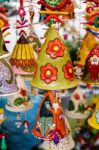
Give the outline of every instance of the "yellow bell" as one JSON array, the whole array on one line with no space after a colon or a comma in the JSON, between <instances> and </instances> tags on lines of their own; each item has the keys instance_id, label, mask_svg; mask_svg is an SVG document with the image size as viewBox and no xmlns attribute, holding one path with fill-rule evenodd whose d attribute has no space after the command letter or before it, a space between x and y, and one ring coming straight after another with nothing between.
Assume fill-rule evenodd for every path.
<instances>
[{"instance_id":1,"label":"yellow bell","mask_svg":"<svg viewBox=\"0 0 99 150\"><path fill-rule=\"evenodd\" d=\"M20 32L20 37L15 46L10 59L10 62L13 67L14 73L17 74L24 75L31 74L33 71L34 67L36 64L34 54L33 48L29 45L26 35L27 34L23 31Z\"/></svg>"},{"instance_id":2,"label":"yellow bell","mask_svg":"<svg viewBox=\"0 0 99 150\"><path fill-rule=\"evenodd\" d=\"M90 118L88 120L88 124L92 127L98 130L99 130L99 99L96 100L96 97L95 99L96 107L94 112Z\"/></svg>"},{"instance_id":3,"label":"yellow bell","mask_svg":"<svg viewBox=\"0 0 99 150\"><path fill-rule=\"evenodd\" d=\"M64 45L63 41L62 41L60 36L59 35L59 34L54 27L52 27L48 29L45 35L46 37L46 39L42 47L41 48L41 52L40 50L39 55L37 61L37 67L35 67L34 76L33 80L31 81L31 85L38 88L48 90L58 90L71 88L77 86L78 82L75 78L74 73L72 62L68 51L68 47Z\"/></svg>"}]
</instances>

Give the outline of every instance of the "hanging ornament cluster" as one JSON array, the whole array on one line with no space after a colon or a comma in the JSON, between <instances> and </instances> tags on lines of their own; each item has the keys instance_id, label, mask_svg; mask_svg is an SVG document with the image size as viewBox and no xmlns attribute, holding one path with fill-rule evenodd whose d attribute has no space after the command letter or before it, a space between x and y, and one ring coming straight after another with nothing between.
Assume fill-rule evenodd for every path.
<instances>
[{"instance_id":1,"label":"hanging ornament cluster","mask_svg":"<svg viewBox=\"0 0 99 150\"><path fill-rule=\"evenodd\" d=\"M48 16L44 19L43 23L47 23L47 25L50 25L54 23L52 22L58 22L63 23L63 18L70 19L74 17L74 3L70 0L56 0L52 1L48 0L39 0L38 3L39 4L42 6L43 10L39 11L41 12L39 13L44 15L45 14ZM58 16L61 15L65 17L61 18Z\"/></svg>"},{"instance_id":2,"label":"hanging ornament cluster","mask_svg":"<svg viewBox=\"0 0 99 150\"><path fill-rule=\"evenodd\" d=\"M85 21L86 32L87 32L82 42L81 47L79 50L77 62L78 70L80 69L83 70L82 80L86 83L91 84L98 84L99 80L99 60L98 62L99 56L99 1L94 1L96 0L90 1L92 0L87 0L86 3L87 3L86 12L86 17L85 15L86 23Z\"/></svg>"},{"instance_id":3,"label":"hanging ornament cluster","mask_svg":"<svg viewBox=\"0 0 99 150\"><path fill-rule=\"evenodd\" d=\"M6 46L6 42L4 38L7 31L10 27L8 21L7 14L8 10L4 6L0 6L0 96L9 96L8 102L5 107L8 111L17 113L16 121L15 124L17 128L24 126L24 134L29 134L29 128L30 124L27 119L26 112L32 108L33 106L24 81L19 75L23 76L31 76L33 73L33 78L30 82L32 87L38 88L46 91L39 106L35 124L32 130L32 133L35 137L43 140L42 148L49 150L69 150L73 149L74 145L74 141L71 134L71 130L68 122L66 117L79 120L87 118L90 114L88 110L87 100L85 94L78 88L72 93L67 110L66 111L66 115L64 115L61 102L61 95L60 94L62 90L73 88L78 85L78 81L75 77L75 74L72 61L69 54L69 49L67 45L65 45L59 34L58 30L53 24L57 22L59 23L63 23L64 19L70 19L74 18L74 10L75 6L73 0L39 0L38 2L42 7L44 9L39 12L42 15L46 15L43 21L43 24L47 24L49 27L45 33L44 37L46 41L41 45L35 47L35 43L39 43L36 39L36 35L33 31L33 22L34 12L31 3L29 10L30 20L26 19L27 13L24 6L24 0L19 0L20 4L17 13L20 19L16 20L16 31L20 30L18 39L15 45L9 61L8 57L10 54ZM97 84L99 80L99 14L99 1L95 0L86 0L85 3L87 3L86 12L87 12L85 17L86 21L85 25L87 33L82 42L82 44L79 50L78 57L76 63L76 72L80 70L80 74L75 73L78 75L82 75L81 80L89 84ZM99 130L99 106L98 97L92 102L95 107L92 116L88 120L89 125L94 128ZM4 111L1 105L0 112L0 125L4 122L6 118ZM5 135L0 133L0 138L2 138L2 149L6 149L5 139ZM21 112L25 112L25 118L22 122ZM30 29L29 35L24 29L25 27ZM6 1L9 2L9 0L0 0L0 4ZM39 49L38 57L35 54L34 49L35 48L36 53ZM82 138L78 138L82 143L85 142ZM14 73L17 75L15 79ZM13 67L11 69L10 63ZM37 58L36 60L35 55Z\"/></svg>"},{"instance_id":4,"label":"hanging ornament cluster","mask_svg":"<svg viewBox=\"0 0 99 150\"><path fill-rule=\"evenodd\" d=\"M47 149L62 149L62 145L65 145L63 149L65 150L68 149L72 149L74 146L74 142L71 136L71 131L67 120L64 115L59 95L55 90L59 90L68 89L77 86L78 82L75 78L74 74L73 65L70 57L68 51L68 47L64 45L64 44L56 28L52 25L47 29L47 30L44 37L46 39L40 50L40 51L38 55L36 68L35 66L34 70L34 74L33 79L30 84L34 87L39 88L44 90L48 90L44 95L44 96L40 104L36 121L35 125L32 131L33 135L38 138L42 139L44 141L42 145L42 146L45 150L47 145ZM41 13L47 14L46 11ZM48 12L52 12L50 11L48 10ZM59 1L57 4L60 3ZM45 1L40 1L43 2ZM46 4L48 3L47 1Z\"/></svg>"},{"instance_id":5,"label":"hanging ornament cluster","mask_svg":"<svg viewBox=\"0 0 99 150\"><path fill-rule=\"evenodd\" d=\"M25 18L26 16L26 12L23 5L23 0L20 0L20 5L18 11L18 15L20 18L21 19L16 21L17 23L16 29L21 29L20 33L19 34L19 38L13 50L10 60L11 65L13 66L13 71L14 69L15 74L26 75L33 73L34 66L36 65L34 54L33 48L30 46L28 41L26 32L22 29L29 26L29 21Z\"/></svg>"}]
</instances>

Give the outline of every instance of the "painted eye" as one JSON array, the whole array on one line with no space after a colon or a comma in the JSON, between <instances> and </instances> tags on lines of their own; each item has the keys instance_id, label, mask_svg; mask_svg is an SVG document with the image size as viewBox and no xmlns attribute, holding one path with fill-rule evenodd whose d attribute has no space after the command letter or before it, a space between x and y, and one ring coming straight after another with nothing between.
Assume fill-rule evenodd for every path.
<instances>
[{"instance_id":1,"label":"painted eye","mask_svg":"<svg viewBox=\"0 0 99 150\"><path fill-rule=\"evenodd\" d=\"M74 94L75 101L76 100L80 100L80 95L78 94Z\"/></svg>"}]
</instances>

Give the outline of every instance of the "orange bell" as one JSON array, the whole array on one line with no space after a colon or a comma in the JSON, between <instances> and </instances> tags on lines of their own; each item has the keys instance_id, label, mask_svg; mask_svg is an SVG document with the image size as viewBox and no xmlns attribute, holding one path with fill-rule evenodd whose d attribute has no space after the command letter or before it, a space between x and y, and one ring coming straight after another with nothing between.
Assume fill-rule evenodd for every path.
<instances>
[{"instance_id":1,"label":"orange bell","mask_svg":"<svg viewBox=\"0 0 99 150\"><path fill-rule=\"evenodd\" d=\"M55 102L55 96L53 92L47 92L44 96L40 104L38 113L35 125L32 131L33 135L44 140L44 139L47 140L54 140L54 142L57 142L57 140L61 139L68 136L69 134L70 136L70 131L69 126L66 122L61 105L58 98Z\"/></svg>"}]
</instances>

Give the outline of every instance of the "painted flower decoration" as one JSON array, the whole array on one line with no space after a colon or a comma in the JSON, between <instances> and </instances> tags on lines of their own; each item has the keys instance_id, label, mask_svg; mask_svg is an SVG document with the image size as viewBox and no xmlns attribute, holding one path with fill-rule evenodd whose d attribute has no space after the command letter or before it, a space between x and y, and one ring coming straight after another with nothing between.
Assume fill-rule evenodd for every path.
<instances>
[{"instance_id":1,"label":"painted flower decoration","mask_svg":"<svg viewBox=\"0 0 99 150\"><path fill-rule=\"evenodd\" d=\"M26 90L21 88L20 94L24 97L28 96L27 95L27 91Z\"/></svg>"},{"instance_id":2,"label":"painted flower decoration","mask_svg":"<svg viewBox=\"0 0 99 150\"><path fill-rule=\"evenodd\" d=\"M48 84L51 83L52 81L56 81L58 77L57 75L58 71L58 69L50 64L49 63L44 66L42 66L40 70L41 72L40 76L41 80L46 81L44 82Z\"/></svg>"},{"instance_id":3,"label":"painted flower decoration","mask_svg":"<svg viewBox=\"0 0 99 150\"><path fill-rule=\"evenodd\" d=\"M48 43L48 46L46 50L47 54L49 54L51 58L56 59L54 58L61 57L64 55L65 45L64 47L63 43L61 43L60 39L57 38L53 40Z\"/></svg>"},{"instance_id":4,"label":"painted flower decoration","mask_svg":"<svg viewBox=\"0 0 99 150\"><path fill-rule=\"evenodd\" d=\"M99 63L99 57L98 57L95 55L93 55L90 59L92 65L98 65Z\"/></svg>"},{"instance_id":5,"label":"painted flower decoration","mask_svg":"<svg viewBox=\"0 0 99 150\"><path fill-rule=\"evenodd\" d=\"M78 101L80 100L80 95L77 93L74 94L74 99Z\"/></svg>"},{"instance_id":6,"label":"painted flower decoration","mask_svg":"<svg viewBox=\"0 0 99 150\"><path fill-rule=\"evenodd\" d=\"M65 78L72 80L74 80L74 73L72 64L69 60L68 62L63 68Z\"/></svg>"}]
</instances>

